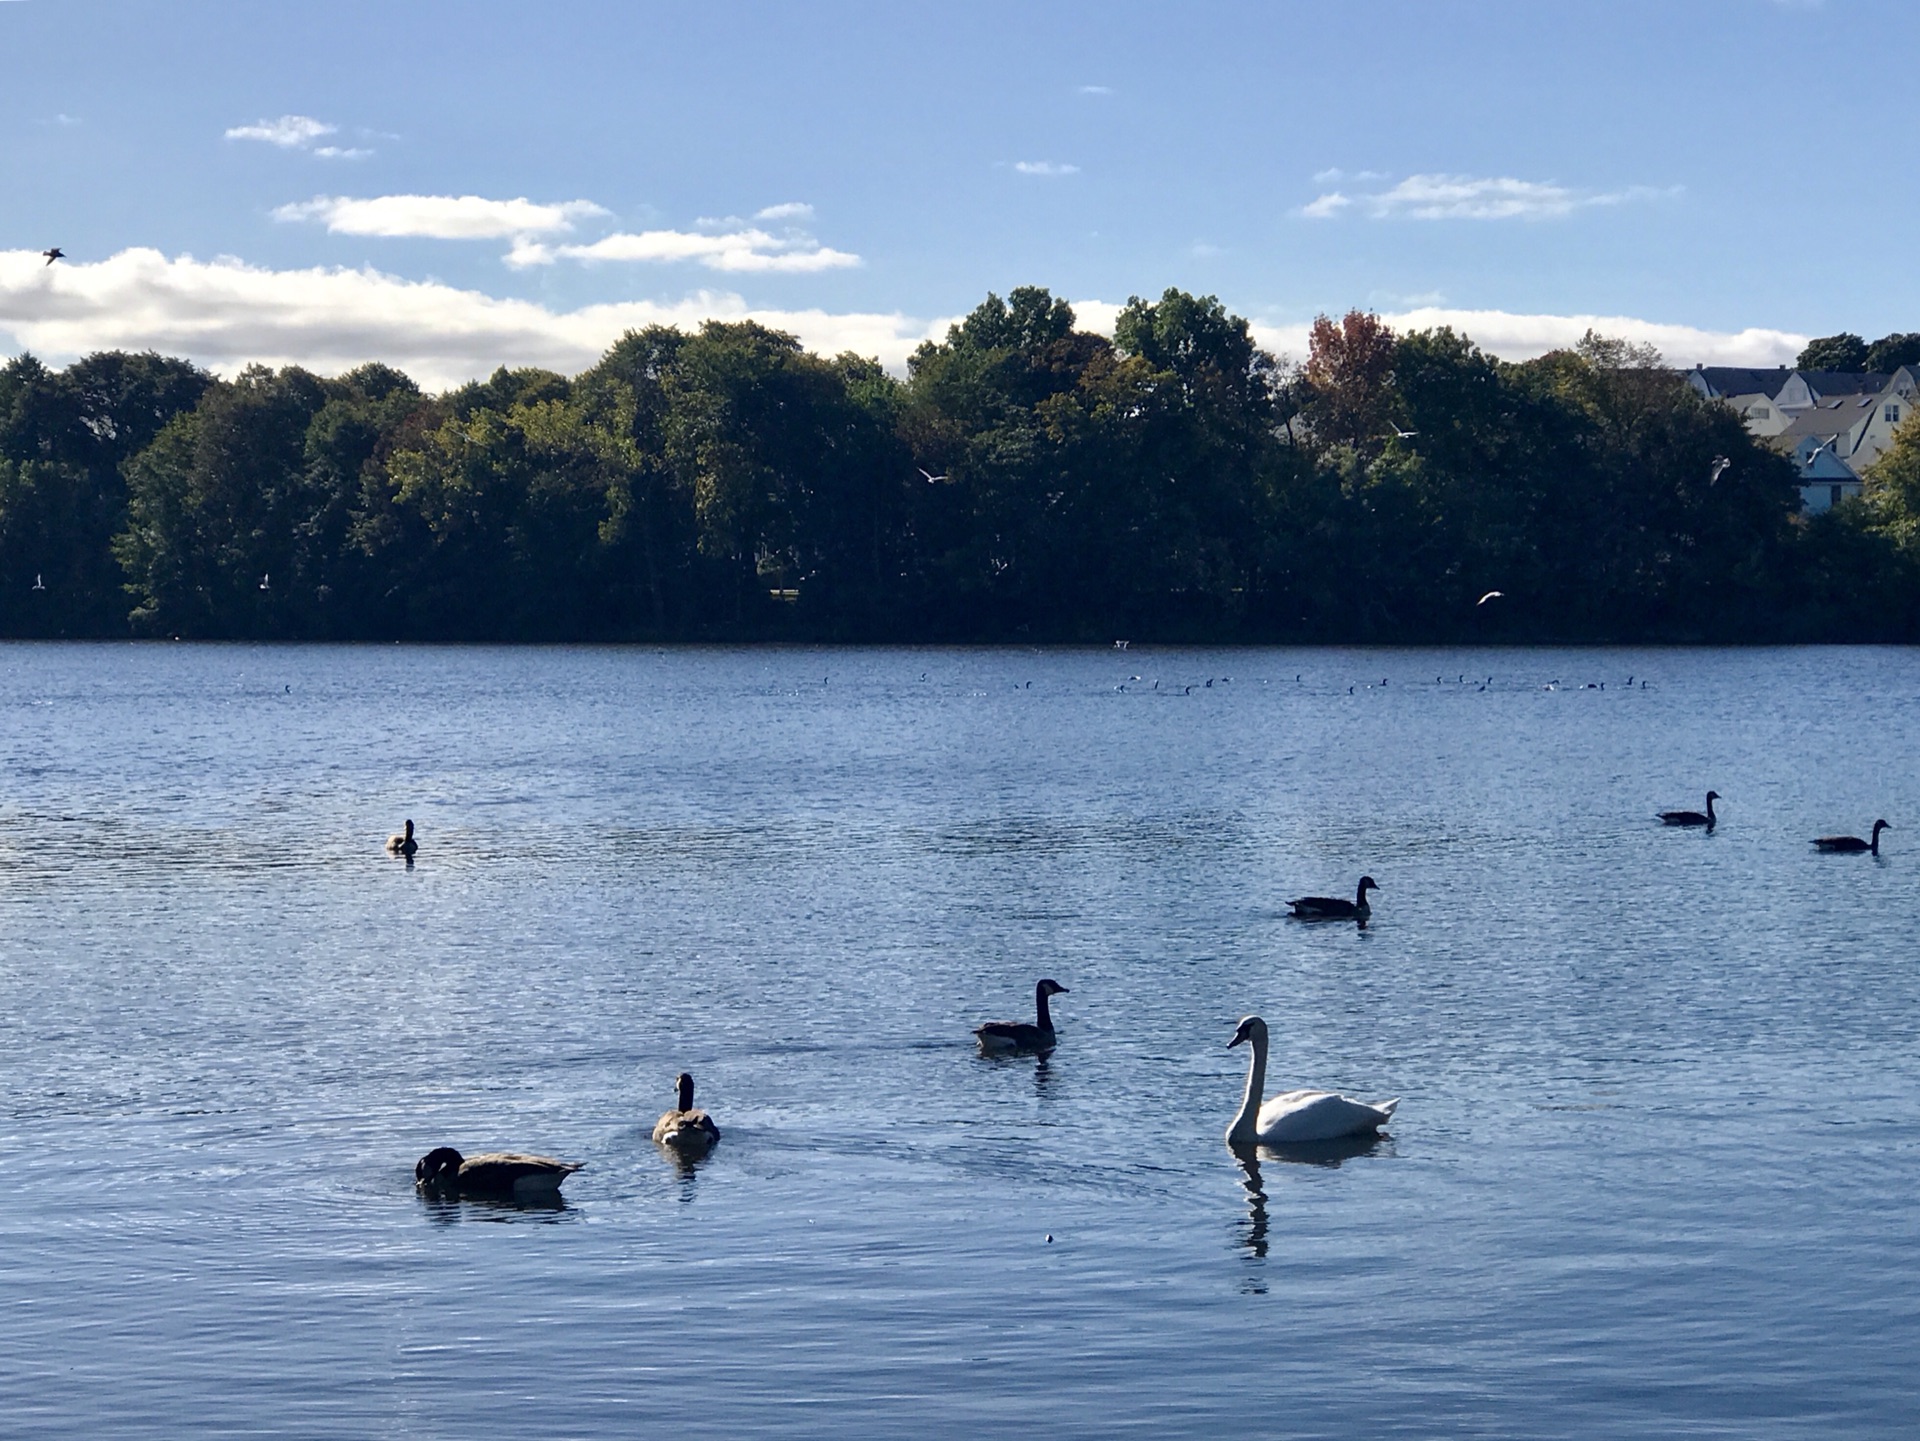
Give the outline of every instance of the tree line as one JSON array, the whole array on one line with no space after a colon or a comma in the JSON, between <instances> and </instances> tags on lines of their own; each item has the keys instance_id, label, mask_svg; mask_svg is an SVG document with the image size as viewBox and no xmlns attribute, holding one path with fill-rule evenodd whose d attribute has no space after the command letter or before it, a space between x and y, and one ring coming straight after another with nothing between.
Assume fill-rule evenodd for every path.
<instances>
[{"instance_id":1,"label":"tree line","mask_svg":"<svg viewBox=\"0 0 1920 1441\"><path fill-rule=\"evenodd\" d=\"M1749 438L1737 414L1700 398L1650 350L1598 336L1528 363L1501 363L1447 328L1398 334L1363 312L1316 322L1304 366L1279 364L1217 300L1176 291L1127 304L1109 338L1077 328L1071 307L1039 287L990 297L894 376L869 359L812 355L791 336L745 322L629 332L583 375L512 369L437 396L378 363L334 377L253 367L228 380L159 354L101 353L56 371L25 355L0 368L0 635L355 640L1283 641L1288 642L1907 640L1920 636L1920 435L1903 433L1866 500L1802 519L1791 462Z\"/></svg>"}]
</instances>

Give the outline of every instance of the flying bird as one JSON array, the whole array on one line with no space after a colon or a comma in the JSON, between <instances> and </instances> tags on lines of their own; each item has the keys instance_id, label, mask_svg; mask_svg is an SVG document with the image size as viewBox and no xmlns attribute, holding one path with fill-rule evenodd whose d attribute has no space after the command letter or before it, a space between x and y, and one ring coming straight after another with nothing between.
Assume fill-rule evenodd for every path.
<instances>
[{"instance_id":1,"label":"flying bird","mask_svg":"<svg viewBox=\"0 0 1920 1441\"><path fill-rule=\"evenodd\" d=\"M271 588L270 583L270 573L264 573L257 589L268 592Z\"/></svg>"},{"instance_id":2,"label":"flying bird","mask_svg":"<svg viewBox=\"0 0 1920 1441\"><path fill-rule=\"evenodd\" d=\"M42 592L46 590L42 575L36 572L36 580L31 590Z\"/></svg>"},{"instance_id":3,"label":"flying bird","mask_svg":"<svg viewBox=\"0 0 1920 1441\"><path fill-rule=\"evenodd\" d=\"M1476 603L1477 606L1485 605L1489 601L1496 598L1504 598L1504 593L1497 590L1493 590L1484 594Z\"/></svg>"},{"instance_id":4,"label":"flying bird","mask_svg":"<svg viewBox=\"0 0 1920 1441\"><path fill-rule=\"evenodd\" d=\"M40 253L45 257L48 266L65 257L64 251L57 246Z\"/></svg>"},{"instance_id":5,"label":"flying bird","mask_svg":"<svg viewBox=\"0 0 1920 1441\"><path fill-rule=\"evenodd\" d=\"M928 483L939 483L949 481L951 476L947 474L935 475L928 472L923 468L915 467Z\"/></svg>"},{"instance_id":6,"label":"flying bird","mask_svg":"<svg viewBox=\"0 0 1920 1441\"><path fill-rule=\"evenodd\" d=\"M1714 458L1709 481L1710 485L1714 484L1731 464L1730 458L1723 456L1718 456Z\"/></svg>"}]
</instances>

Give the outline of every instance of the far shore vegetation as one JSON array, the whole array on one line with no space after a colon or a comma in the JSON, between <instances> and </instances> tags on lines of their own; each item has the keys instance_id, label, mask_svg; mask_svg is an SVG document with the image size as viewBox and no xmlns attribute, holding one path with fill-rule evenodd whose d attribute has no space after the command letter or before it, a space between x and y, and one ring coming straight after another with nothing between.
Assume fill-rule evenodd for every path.
<instances>
[{"instance_id":1,"label":"far shore vegetation","mask_svg":"<svg viewBox=\"0 0 1920 1441\"><path fill-rule=\"evenodd\" d=\"M989 298L897 377L859 356L823 357L751 322L628 333L583 375L512 369L438 396L378 363L335 377L254 367L227 381L159 354L99 353L56 371L25 355L0 367L0 636L443 641L789 640L881 642L1195 641L1304 643L1913 641L1920 638L1920 427L1904 424L1854 500L1802 516L1794 461L1751 436L1733 408L1703 398L1651 350L1597 335L1532 362L1501 363L1449 329L1397 334L1363 312L1317 322L1304 366L1278 364L1217 301L1174 291L1126 306L1110 339L1078 329L1070 306L1037 287ZM1920 358L1920 336L1816 341L1814 365Z\"/></svg>"}]
</instances>

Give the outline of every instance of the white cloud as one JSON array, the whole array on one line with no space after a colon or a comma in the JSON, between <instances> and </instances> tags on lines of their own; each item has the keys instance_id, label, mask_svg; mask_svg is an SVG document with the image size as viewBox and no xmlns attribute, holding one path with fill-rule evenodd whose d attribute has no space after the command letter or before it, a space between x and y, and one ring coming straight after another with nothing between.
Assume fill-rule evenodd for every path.
<instances>
[{"instance_id":1,"label":"white cloud","mask_svg":"<svg viewBox=\"0 0 1920 1441\"><path fill-rule=\"evenodd\" d=\"M656 323L695 328L705 319L752 320L796 334L811 349L827 355L846 350L875 357L898 371L921 340L944 336L950 318L926 322L900 314L753 308L736 294L704 291L670 302L638 301L600 304L564 311L437 283L409 281L370 269L271 270L226 257L208 262L136 247L96 263L48 267L36 251L0 251L0 337L58 364L100 349L157 350L231 373L248 363L301 364L331 374L375 359L398 366L429 387L445 387L488 374L497 366L539 365L571 374L592 364L624 331Z\"/></svg>"},{"instance_id":2,"label":"white cloud","mask_svg":"<svg viewBox=\"0 0 1920 1441\"><path fill-rule=\"evenodd\" d=\"M1104 85L1090 84L1078 86L1076 93L1088 96L1109 96L1115 93L1112 87Z\"/></svg>"},{"instance_id":3,"label":"white cloud","mask_svg":"<svg viewBox=\"0 0 1920 1441\"><path fill-rule=\"evenodd\" d=\"M1571 347L1590 329L1604 335L1656 346L1669 365L1691 368L1695 364L1756 366L1791 365L1808 340L1804 335L1761 328L1729 332L1615 315L1554 315L1422 306L1380 316L1398 332L1447 327L1467 336L1487 352L1512 362L1533 358L1553 350ZM1278 326L1255 324L1251 327L1260 346L1302 361L1308 352L1308 324Z\"/></svg>"},{"instance_id":4,"label":"white cloud","mask_svg":"<svg viewBox=\"0 0 1920 1441\"><path fill-rule=\"evenodd\" d=\"M1080 168L1078 165L1045 161L1019 161L1014 163L1012 168L1018 173L1031 176L1050 177L1060 177L1079 173Z\"/></svg>"},{"instance_id":5,"label":"white cloud","mask_svg":"<svg viewBox=\"0 0 1920 1441\"><path fill-rule=\"evenodd\" d=\"M524 198L497 200L474 196L391 195L364 199L320 196L311 201L281 206L272 215L282 221L322 220L331 233L365 236L452 239L490 239L570 232L576 218L609 214L601 206L584 200L540 204Z\"/></svg>"},{"instance_id":6,"label":"white cloud","mask_svg":"<svg viewBox=\"0 0 1920 1441\"><path fill-rule=\"evenodd\" d=\"M814 207L810 204L802 202L787 202L766 207L755 213L754 219L765 221L790 220L806 220L814 218Z\"/></svg>"},{"instance_id":7,"label":"white cloud","mask_svg":"<svg viewBox=\"0 0 1920 1441\"><path fill-rule=\"evenodd\" d=\"M1331 167L1316 173L1312 178L1315 184L1327 184L1349 181L1364 183L1382 180L1389 178L1385 173L1368 170L1349 172L1337 167Z\"/></svg>"},{"instance_id":8,"label":"white cloud","mask_svg":"<svg viewBox=\"0 0 1920 1441\"><path fill-rule=\"evenodd\" d=\"M795 231L778 236L756 228L717 234L669 230L615 233L590 244L553 246L524 240L516 244L506 259L515 268L552 264L563 259L587 263L626 262L666 264L692 261L717 271L740 273L807 273L862 265L860 256L821 246L811 237Z\"/></svg>"},{"instance_id":9,"label":"white cloud","mask_svg":"<svg viewBox=\"0 0 1920 1441\"><path fill-rule=\"evenodd\" d=\"M1329 192L1319 197L1302 208L1301 213L1305 217L1315 219L1331 219L1352 205L1353 201L1341 192Z\"/></svg>"},{"instance_id":10,"label":"white cloud","mask_svg":"<svg viewBox=\"0 0 1920 1441\"><path fill-rule=\"evenodd\" d=\"M921 340L943 338L953 317L922 320L902 314L753 308L735 293L702 291L676 301L619 302L559 311L534 303L361 269L270 270L227 257L208 262L143 248L125 250L104 261L48 266L34 250L0 251L0 337L58 364L101 349L156 350L231 372L248 363L301 364L331 374L375 359L398 366L433 388L489 374L497 366L540 365L571 374L591 364L626 330L658 323L693 328L706 319L753 320L798 335L809 348L826 355L849 349L900 370ZM1588 329L1657 346L1671 364L1791 364L1807 337L1761 328L1724 332L1618 316L1519 314L1495 310L1420 308L1382 316L1398 331L1450 325L1498 356L1519 360L1572 344ZM1254 325L1255 338L1274 352L1304 358L1308 326ZM1121 306L1101 300L1076 300L1072 303L1081 326L1110 334Z\"/></svg>"},{"instance_id":11,"label":"white cloud","mask_svg":"<svg viewBox=\"0 0 1920 1441\"><path fill-rule=\"evenodd\" d=\"M319 158L353 160L367 158L373 154L372 149L357 147L320 146L313 149L311 153Z\"/></svg>"},{"instance_id":12,"label":"white cloud","mask_svg":"<svg viewBox=\"0 0 1920 1441\"><path fill-rule=\"evenodd\" d=\"M283 115L277 119L260 121L253 124L230 128L224 133L227 139L260 141L284 148L306 148L320 138L337 132L338 126L302 115Z\"/></svg>"},{"instance_id":13,"label":"white cloud","mask_svg":"<svg viewBox=\"0 0 1920 1441\"><path fill-rule=\"evenodd\" d=\"M1538 220L1564 217L1580 209L1646 200L1678 192L1639 185L1609 192L1581 191L1552 182L1527 181L1509 177L1479 177L1432 173L1409 176L1386 189L1355 196L1336 191L1321 195L1299 211L1306 218L1328 219L1356 206L1373 219L1468 220ZM1322 176L1333 177L1337 172L1322 172Z\"/></svg>"}]
</instances>

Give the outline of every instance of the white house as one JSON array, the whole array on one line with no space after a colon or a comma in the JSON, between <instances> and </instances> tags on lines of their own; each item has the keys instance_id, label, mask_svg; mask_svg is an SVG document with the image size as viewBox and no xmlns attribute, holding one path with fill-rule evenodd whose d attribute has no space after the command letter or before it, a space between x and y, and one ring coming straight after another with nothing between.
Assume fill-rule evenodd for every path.
<instances>
[{"instance_id":1,"label":"white house","mask_svg":"<svg viewBox=\"0 0 1920 1441\"><path fill-rule=\"evenodd\" d=\"M1799 489L1803 513L1818 513L1830 509L1845 499L1861 495L1863 488L1861 476L1834 452L1833 445L1811 434L1802 438L1792 452L1799 469Z\"/></svg>"}]
</instances>

